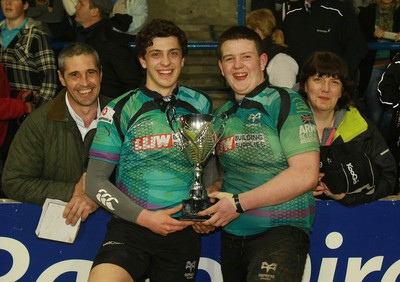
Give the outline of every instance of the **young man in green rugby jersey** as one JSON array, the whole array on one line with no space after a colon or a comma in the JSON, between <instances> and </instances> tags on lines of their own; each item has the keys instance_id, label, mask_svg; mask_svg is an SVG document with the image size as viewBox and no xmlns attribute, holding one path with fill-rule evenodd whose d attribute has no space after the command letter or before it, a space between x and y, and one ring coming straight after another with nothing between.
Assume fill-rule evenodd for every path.
<instances>
[{"instance_id":1,"label":"young man in green rugby jersey","mask_svg":"<svg viewBox=\"0 0 400 282\"><path fill-rule=\"evenodd\" d=\"M167 121L166 112L170 107L174 107L177 115L192 113L212 114L212 102L205 94L181 85L177 83L188 50L186 37L183 31L170 21L156 19L152 21L139 32L136 41L136 47L141 65L146 71L146 85L131 91L112 101L105 109L99 120L98 133L91 148L87 179L88 194L100 205L116 216L111 220L103 245L95 258L89 281L140 281L148 278L155 281L185 281L194 279L200 255L201 237L192 229L193 221L180 221L174 218L182 209L181 201L187 197L193 179L192 166L180 148ZM115 185L108 180L115 167L117 169Z\"/></svg>"},{"instance_id":2,"label":"young man in green rugby jersey","mask_svg":"<svg viewBox=\"0 0 400 282\"><path fill-rule=\"evenodd\" d=\"M243 26L237 26L227 30L221 35L218 46L220 69L234 93L234 98L219 108L216 113L217 116L227 115L224 132L217 147L217 152L223 172L213 188L222 192L213 192L209 196L220 200L216 204L198 214L201 215L211 214L212 218L194 227L200 232L207 232L202 226L223 227L221 262L224 281L234 282L249 281L301 281L309 246L309 233L313 224L315 206L312 190L316 188L319 172L319 145L317 133L310 108L299 94L287 88L272 87L265 81L264 72L267 61L267 55L263 53L261 39L255 31Z\"/></svg>"}]
</instances>

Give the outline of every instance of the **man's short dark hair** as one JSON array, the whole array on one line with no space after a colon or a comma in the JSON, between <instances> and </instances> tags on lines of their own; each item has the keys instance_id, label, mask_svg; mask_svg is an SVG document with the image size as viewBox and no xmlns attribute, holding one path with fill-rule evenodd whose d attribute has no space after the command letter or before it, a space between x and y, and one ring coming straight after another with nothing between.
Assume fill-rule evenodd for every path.
<instances>
[{"instance_id":1,"label":"man's short dark hair","mask_svg":"<svg viewBox=\"0 0 400 282\"><path fill-rule=\"evenodd\" d=\"M183 57L187 56L188 50L188 44L186 36L184 31L180 29L177 25L170 21L163 19L154 19L149 23L137 34L136 41L136 51L139 57L143 57L146 53L147 48L153 45L153 39L157 37L166 37L173 36L177 38L182 51Z\"/></svg>"},{"instance_id":2,"label":"man's short dark hair","mask_svg":"<svg viewBox=\"0 0 400 282\"><path fill-rule=\"evenodd\" d=\"M91 55L95 58L97 70L101 70L101 65L100 60L98 54L94 48L87 44L82 42L77 42L69 45L61 50L58 57L58 63L59 71L63 74L64 74L65 68L65 60L72 57L76 56L85 55Z\"/></svg>"},{"instance_id":3,"label":"man's short dark hair","mask_svg":"<svg viewBox=\"0 0 400 282\"><path fill-rule=\"evenodd\" d=\"M255 43L258 54L259 56L263 53L262 45L262 41L259 35L253 30L244 26L233 26L228 29L222 33L219 39L218 44L217 50L219 58L221 59L222 54L221 53L221 47L224 42L231 40L239 40L244 39L252 41Z\"/></svg>"}]
</instances>

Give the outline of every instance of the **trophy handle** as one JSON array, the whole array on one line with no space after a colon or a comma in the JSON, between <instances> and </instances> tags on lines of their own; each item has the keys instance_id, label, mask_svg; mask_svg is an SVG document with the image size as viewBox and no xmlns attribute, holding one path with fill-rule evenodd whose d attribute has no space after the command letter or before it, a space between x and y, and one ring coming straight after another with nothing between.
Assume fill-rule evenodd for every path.
<instances>
[{"instance_id":1,"label":"trophy handle","mask_svg":"<svg viewBox=\"0 0 400 282\"><path fill-rule=\"evenodd\" d=\"M167 121L170 127L174 134L178 133L174 130L173 125L173 121L177 120L176 119L176 111L175 107L168 107L167 112L166 110L166 115ZM172 112L172 119L170 116L170 112Z\"/></svg>"},{"instance_id":2,"label":"trophy handle","mask_svg":"<svg viewBox=\"0 0 400 282\"><path fill-rule=\"evenodd\" d=\"M176 108L174 107L168 107L168 108L165 113L166 113L166 115L167 121L174 135L179 141L179 146L182 151L184 148L183 143L183 139L182 141L183 136L181 131L179 128L179 132L176 131L173 126L173 122L176 121ZM173 114L170 114L171 113Z\"/></svg>"},{"instance_id":3,"label":"trophy handle","mask_svg":"<svg viewBox=\"0 0 400 282\"><path fill-rule=\"evenodd\" d=\"M217 134L216 132L215 145L220 141L225 130L225 126L228 118L228 115L225 113L224 113L219 116L220 122L219 128ZM215 120L215 117L214 118Z\"/></svg>"}]
</instances>

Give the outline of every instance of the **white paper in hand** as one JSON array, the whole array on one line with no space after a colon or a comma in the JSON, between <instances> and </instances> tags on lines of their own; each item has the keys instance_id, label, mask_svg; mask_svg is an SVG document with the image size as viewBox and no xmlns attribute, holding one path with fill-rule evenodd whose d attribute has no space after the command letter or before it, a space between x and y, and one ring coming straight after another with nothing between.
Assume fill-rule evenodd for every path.
<instances>
[{"instance_id":1,"label":"white paper in hand","mask_svg":"<svg viewBox=\"0 0 400 282\"><path fill-rule=\"evenodd\" d=\"M73 243L76 237L81 223L81 219L80 218L75 226L67 225L62 215L65 207L67 203L59 200L51 199L46 199L46 200L43 206L41 216L37 227L35 233L40 238L63 242L69 243Z\"/></svg>"}]
</instances>

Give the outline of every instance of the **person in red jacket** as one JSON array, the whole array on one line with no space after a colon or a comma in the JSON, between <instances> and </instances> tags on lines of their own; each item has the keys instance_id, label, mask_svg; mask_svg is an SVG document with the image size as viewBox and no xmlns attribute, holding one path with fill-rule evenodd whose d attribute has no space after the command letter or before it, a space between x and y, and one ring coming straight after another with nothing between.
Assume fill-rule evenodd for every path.
<instances>
[{"instance_id":1,"label":"person in red jacket","mask_svg":"<svg viewBox=\"0 0 400 282\"><path fill-rule=\"evenodd\" d=\"M0 65L0 180L2 174L3 168L3 164L7 156L8 150L8 146L2 146L5 142L8 131L8 126L10 121L15 122L22 121L22 118L27 114L31 113L34 109L34 104L28 101L32 95L31 91L22 91L18 94L17 98L10 98L10 86L7 78L5 74L1 62ZM0 183L0 198L4 197L1 187L1 180Z\"/></svg>"}]
</instances>

